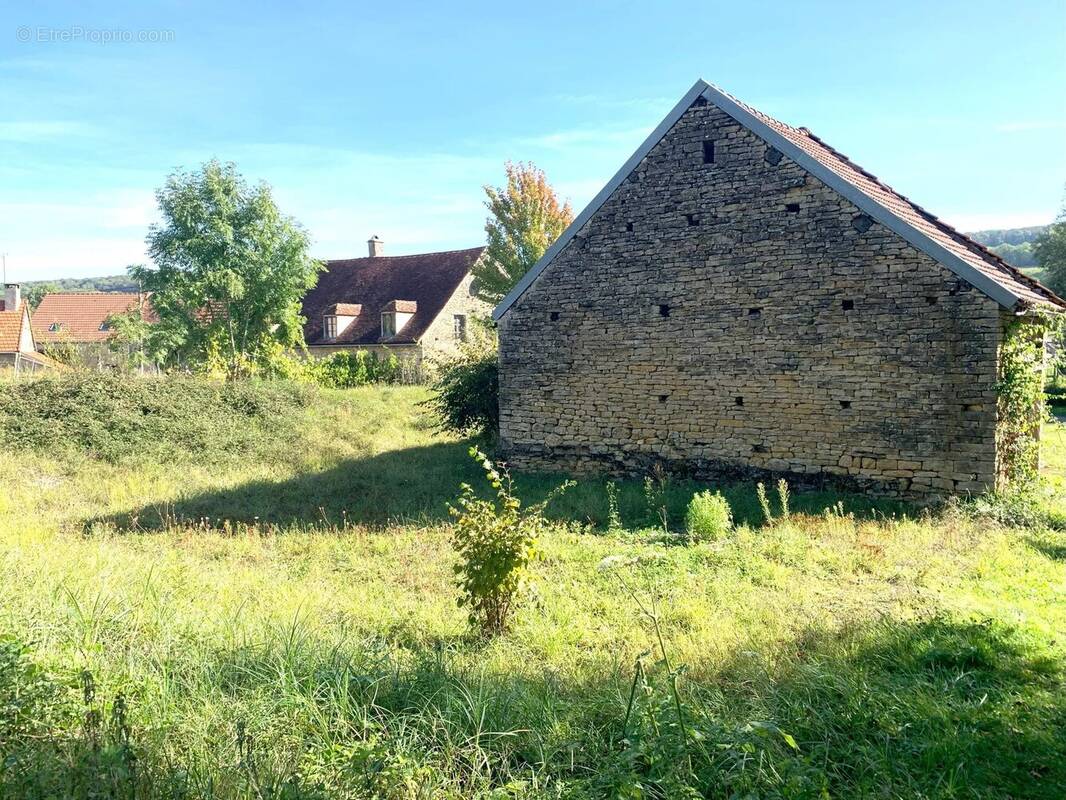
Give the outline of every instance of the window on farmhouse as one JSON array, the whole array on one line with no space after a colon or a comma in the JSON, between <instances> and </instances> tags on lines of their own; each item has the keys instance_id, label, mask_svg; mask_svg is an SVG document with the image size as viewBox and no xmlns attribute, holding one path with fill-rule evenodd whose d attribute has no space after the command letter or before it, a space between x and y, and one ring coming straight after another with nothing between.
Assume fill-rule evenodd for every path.
<instances>
[{"instance_id":1,"label":"window on farmhouse","mask_svg":"<svg viewBox=\"0 0 1066 800\"><path fill-rule=\"evenodd\" d=\"M459 341L467 341L467 315L457 314L453 316L453 328L454 338Z\"/></svg>"},{"instance_id":2,"label":"window on farmhouse","mask_svg":"<svg viewBox=\"0 0 1066 800\"><path fill-rule=\"evenodd\" d=\"M396 332L395 317L395 313L382 313L381 318L382 337L390 337L394 336Z\"/></svg>"},{"instance_id":3,"label":"window on farmhouse","mask_svg":"<svg viewBox=\"0 0 1066 800\"><path fill-rule=\"evenodd\" d=\"M52 332L56 332L60 331L62 327L62 323L58 322L54 322L49 325L48 331Z\"/></svg>"},{"instance_id":4,"label":"window on farmhouse","mask_svg":"<svg viewBox=\"0 0 1066 800\"><path fill-rule=\"evenodd\" d=\"M327 315L323 317L323 334L325 339L331 341L336 339L337 335L337 317L333 315Z\"/></svg>"}]
</instances>

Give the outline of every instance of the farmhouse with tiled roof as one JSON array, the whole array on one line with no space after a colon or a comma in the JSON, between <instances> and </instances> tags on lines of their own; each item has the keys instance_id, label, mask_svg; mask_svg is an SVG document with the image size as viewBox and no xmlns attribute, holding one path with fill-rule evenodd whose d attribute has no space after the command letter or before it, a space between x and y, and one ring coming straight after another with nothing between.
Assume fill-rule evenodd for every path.
<instances>
[{"instance_id":1,"label":"farmhouse with tiled roof","mask_svg":"<svg viewBox=\"0 0 1066 800\"><path fill-rule=\"evenodd\" d=\"M45 294L33 315L33 329L38 342L47 344L60 342L80 344L106 342L112 335L108 320L139 308L143 319L151 321L155 318L146 295L134 292L98 292L61 292Z\"/></svg>"},{"instance_id":2,"label":"farmhouse with tiled roof","mask_svg":"<svg viewBox=\"0 0 1066 800\"><path fill-rule=\"evenodd\" d=\"M986 489L995 484L1003 453L997 450L997 364L1008 327L1044 311L1063 311L1066 302L863 170L806 129L786 126L700 80L494 312L500 335L500 436L505 457L519 468L641 472L656 464L707 477L789 474L807 481L836 480L901 496Z\"/></svg>"},{"instance_id":3,"label":"farmhouse with tiled roof","mask_svg":"<svg viewBox=\"0 0 1066 800\"><path fill-rule=\"evenodd\" d=\"M469 334L470 319L474 314L487 315L492 308L473 296L471 269L482 253L483 247L452 251L401 256L384 256L382 240L375 237L369 240L369 257L329 261L316 286L304 297L302 311L305 320L305 340L312 354L321 356L341 350L363 350L417 359L452 353Z\"/></svg>"},{"instance_id":4,"label":"farmhouse with tiled roof","mask_svg":"<svg viewBox=\"0 0 1066 800\"><path fill-rule=\"evenodd\" d=\"M53 366L50 360L36 352L36 346L31 325L28 305L21 297L20 284L4 284L4 293L0 303L0 367L15 367L17 371L34 371L40 368Z\"/></svg>"},{"instance_id":5,"label":"farmhouse with tiled roof","mask_svg":"<svg viewBox=\"0 0 1066 800\"><path fill-rule=\"evenodd\" d=\"M38 345L45 348L64 345L76 348L81 361L92 366L107 366L121 362L121 354L112 349L110 342L114 334L110 322L111 318L139 310L142 319L149 322L157 320L147 294L132 292L61 292L45 294L32 317L33 331Z\"/></svg>"}]
</instances>

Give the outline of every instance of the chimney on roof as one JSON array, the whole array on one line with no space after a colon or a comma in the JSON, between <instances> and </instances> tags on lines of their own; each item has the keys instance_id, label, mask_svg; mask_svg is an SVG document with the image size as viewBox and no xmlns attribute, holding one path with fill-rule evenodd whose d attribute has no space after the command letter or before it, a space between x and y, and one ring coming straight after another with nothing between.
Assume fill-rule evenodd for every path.
<instances>
[{"instance_id":1,"label":"chimney on roof","mask_svg":"<svg viewBox=\"0 0 1066 800\"><path fill-rule=\"evenodd\" d=\"M4 310L13 311L19 309L21 298L20 285L17 283L9 283L4 285Z\"/></svg>"},{"instance_id":2,"label":"chimney on roof","mask_svg":"<svg viewBox=\"0 0 1066 800\"><path fill-rule=\"evenodd\" d=\"M384 242L376 235L375 235L368 240L368 247L369 257L379 257L383 255L383 250Z\"/></svg>"}]
</instances>

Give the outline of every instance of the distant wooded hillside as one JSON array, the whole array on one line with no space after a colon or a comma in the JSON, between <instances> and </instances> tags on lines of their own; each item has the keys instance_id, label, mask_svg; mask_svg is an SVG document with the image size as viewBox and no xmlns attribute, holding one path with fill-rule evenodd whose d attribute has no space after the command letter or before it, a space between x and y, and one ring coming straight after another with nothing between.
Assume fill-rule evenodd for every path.
<instances>
[{"instance_id":1,"label":"distant wooded hillside","mask_svg":"<svg viewBox=\"0 0 1066 800\"><path fill-rule=\"evenodd\" d=\"M1049 226L1044 225L1010 229L995 229L975 232L967 234L973 239L988 248L1009 263L1017 267L1033 267L1037 266L1032 250L1032 245L1039 236L1047 230Z\"/></svg>"}]
</instances>

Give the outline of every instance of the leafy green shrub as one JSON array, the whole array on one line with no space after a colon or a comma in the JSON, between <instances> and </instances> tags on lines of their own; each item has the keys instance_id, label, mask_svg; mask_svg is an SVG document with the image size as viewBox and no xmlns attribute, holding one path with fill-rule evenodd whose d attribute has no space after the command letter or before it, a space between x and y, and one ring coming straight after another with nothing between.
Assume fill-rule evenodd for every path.
<instances>
[{"instance_id":1,"label":"leafy green shrub","mask_svg":"<svg viewBox=\"0 0 1066 800\"><path fill-rule=\"evenodd\" d=\"M521 511L521 501L515 496L510 475L495 465L478 448L470 448L470 454L482 467L497 496L495 502L478 498L470 484L461 484L461 492L455 506L448 505L450 513L455 519L451 542L459 558L454 568L461 593L458 604L469 609L469 622L487 635L498 635L506 630L516 597L524 583L528 565L536 554L536 541L544 525L541 512L550 501L575 484L570 480L553 490L543 502Z\"/></svg>"},{"instance_id":2,"label":"leafy green shrub","mask_svg":"<svg viewBox=\"0 0 1066 800\"><path fill-rule=\"evenodd\" d=\"M69 341L60 340L44 345L41 349L41 353L47 357L58 363L68 367L76 367L83 366L83 360L77 346Z\"/></svg>"},{"instance_id":3,"label":"leafy green shrub","mask_svg":"<svg viewBox=\"0 0 1066 800\"><path fill-rule=\"evenodd\" d=\"M51 720L51 709L62 697L62 691L51 682L45 672L30 659L28 646L8 634L0 634L0 743L5 743L10 747L27 742L45 731Z\"/></svg>"},{"instance_id":4,"label":"leafy green shrub","mask_svg":"<svg viewBox=\"0 0 1066 800\"><path fill-rule=\"evenodd\" d=\"M125 696L119 693L108 704L98 697L96 684L90 672L84 670L80 676L82 704L74 702L74 686L47 672L32 659L30 649L16 638L0 634L0 797L136 797L159 796L148 788L157 785L159 776L141 768L130 738L131 729Z\"/></svg>"},{"instance_id":5,"label":"leafy green shrub","mask_svg":"<svg viewBox=\"0 0 1066 800\"><path fill-rule=\"evenodd\" d=\"M1013 484L1023 486L1034 482L1038 479L1040 446L1037 433L1047 414L1043 390L1045 353L1043 343L1047 327L1052 323L1038 318L1034 320L1015 320L1006 328L1001 346L999 376L996 389L998 397L997 450L999 457L997 488L1004 489Z\"/></svg>"},{"instance_id":6,"label":"leafy green shrub","mask_svg":"<svg viewBox=\"0 0 1066 800\"><path fill-rule=\"evenodd\" d=\"M686 514L686 531L690 539L697 541L707 541L719 539L732 528L732 513L728 501L719 493L704 491L694 495L688 506Z\"/></svg>"},{"instance_id":7,"label":"leafy green shrub","mask_svg":"<svg viewBox=\"0 0 1066 800\"><path fill-rule=\"evenodd\" d=\"M415 382L416 374L414 368L391 353L386 356L380 356L376 353L361 350L336 352L327 357L310 363L309 370L314 381L325 387L343 389L378 383L391 384Z\"/></svg>"},{"instance_id":8,"label":"leafy green shrub","mask_svg":"<svg viewBox=\"0 0 1066 800\"><path fill-rule=\"evenodd\" d=\"M498 378L498 356L495 348L486 342L476 342L462 348L458 356L439 365L436 378L431 386L433 397L427 403L436 414L441 428L462 435L494 436L499 433Z\"/></svg>"},{"instance_id":9,"label":"leafy green shrub","mask_svg":"<svg viewBox=\"0 0 1066 800\"><path fill-rule=\"evenodd\" d=\"M649 524L660 526L665 534L669 534L669 524L670 520L667 496L670 485L670 478L660 464L656 464L652 471L652 475L644 476L643 489Z\"/></svg>"},{"instance_id":10,"label":"leafy green shrub","mask_svg":"<svg viewBox=\"0 0 1066 800\"><path fill-rule=\"evenodd\" d=\"M259 449L264 441L282 438L274 435L298 423L310 388L281 381L253 381L225 382L185 376L143 377L83 371L75 371L13 383L0 392L0 445L57 454L70 451L111 462L153 458L177 458L195 454L199 459L237 456Z\"/></svg>"}]
</instances>

